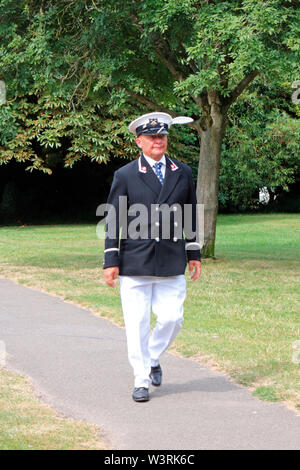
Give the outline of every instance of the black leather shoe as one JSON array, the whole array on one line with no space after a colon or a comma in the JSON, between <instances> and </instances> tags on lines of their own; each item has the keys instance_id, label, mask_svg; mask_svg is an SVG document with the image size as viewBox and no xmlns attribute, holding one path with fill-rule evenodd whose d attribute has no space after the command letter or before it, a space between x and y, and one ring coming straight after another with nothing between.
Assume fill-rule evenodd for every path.
<instances>
[{"instance_id":1,"label":"black leather shoe","mask_svg":"<svg viewBox=\"0 0 300 470\"><path fill-rule=\"evenodd\" d=\"M162 377L162 370L160 365L159 365L155 367L151 367L150 377L152 381L152 385L156 386L160 386L161 385Z\"/></svg>"},{"instance_id":2,"label":"black leather shoe","mask_svg":"<svg viewBox=\"0 0 300 470\"><path fill-rule=\"evenodd\" d=\"M149 392L147 388L143 387L136 387L133 392L132 397L134 401L139 402L144 402L149 400Z\"/></svg>"}]
</instances>

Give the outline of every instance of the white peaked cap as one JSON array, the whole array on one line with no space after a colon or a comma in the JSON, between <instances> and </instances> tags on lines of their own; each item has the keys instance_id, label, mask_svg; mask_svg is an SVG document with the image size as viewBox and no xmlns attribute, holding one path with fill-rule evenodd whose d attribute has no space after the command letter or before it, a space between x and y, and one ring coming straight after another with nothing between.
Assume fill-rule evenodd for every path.
<instances>
[{"instance_id":1,"label":"white peaked cap","mask_svg":"<svg viewBox=\"0 0 300 470\"><path fill-rule=\"evenodd\" d=\"M154 112L152 113L144 114L130 123L129 128L128 126L130 132L136 135L146 134L147 135L168 134L169 127L173 124L184 124L188 123L193 122L193 118L182 116L177 117L173 119L169 114L160 112Z\"/></svg>"}]
</instances>

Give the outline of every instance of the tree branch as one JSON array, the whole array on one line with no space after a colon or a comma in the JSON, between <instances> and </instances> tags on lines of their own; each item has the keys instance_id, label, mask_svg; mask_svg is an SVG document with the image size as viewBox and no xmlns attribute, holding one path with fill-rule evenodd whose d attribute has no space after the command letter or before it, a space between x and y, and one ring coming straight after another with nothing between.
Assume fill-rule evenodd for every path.
<instances>
[{"instance_id":1,"label":"tree branch","mask_svg":"<svg viewBox=\"0 0 300 470\"><path fill-rule=\"evenodd\" d=\"M167 68L176 80L180 81L185 78L183 73L180 69L177 58L169 44L166 38L164 38L161 34L156 34L149 37L151 43L156 54L161 61ZM140 24L138 16L134 13L131 13L131 18L134 26L138 29L141 34L145 33L144 27Z\"/></svg>"},{"instance_id":2,"label":"tree branch","mask_svg":"<svg viewBox=\"0 0 300 470\"><path fill-rule=\"evenodd\" d=\"M186 51L182 43L180 43L179 46L179 48L181 52L182 56L184 56L187 61L186 67L187 66L191 72L192 73L198 73L199 71L199 69L197 65L193 59L188 59L188 56Z\"/></svg>"},{"instance_id":3,"label":"tree branch","mask_svg":"<svg viewBox=\"0 0 300 470\"><path fill-rule=\"evenodd\" d=\"M137 101L151 110L156 111L164 112L169 114L173 117L175 117L176 113L152 101L144 96L140 94L135 93L130 90L126 89L125 91L133 98Z\"/></svg>"},{"instance_id":4,"label":"tree branch","mask_svg":"<svg viewBox=\"0 0 300 470\"><path fill-rule=\"evenodd\" d=\"M259 74L259 70L255 69L255 70L251 71L248 75L244 77L238 85L233 89L228 98L223 99L223 106L226 111L229 107L237 98L244 90L255 77Z\"/></svg>"},{"instance_id":5,"label":"tree branch","mask_svg":"<svg viewBox=\"0 0 300 470\"><path fill-rule=\"evenodd\" d=\"M154 42L152 44L154 48L154 50L156 54L164 65L165 65L176 80L181 81L184 79L183 73L179 71L174 65L170 59L170 57L167 58L167 55L164 50L164 52L162 52L163 47L162 49L161 45L157 45L159 44Z\"/></svg>"}]
</instances>

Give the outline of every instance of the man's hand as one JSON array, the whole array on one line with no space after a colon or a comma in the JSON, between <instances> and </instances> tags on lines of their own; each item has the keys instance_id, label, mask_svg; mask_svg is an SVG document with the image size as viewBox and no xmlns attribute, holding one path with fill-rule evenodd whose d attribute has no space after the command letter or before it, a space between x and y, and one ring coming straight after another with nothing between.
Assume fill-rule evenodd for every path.
<instances>
[{"instance_id":1,"label":"man's hand","mask_svg":"<svg viewBox=\"0 0 300 470\"><path fill-rule=\"evenodd\" d=\"M114 288L115 286L115 281L117 278L119 274L119 267L115 266L111 267L109 267L104 269L104 275L106 284Z\"/></svg>"},{"instance_id":2,"label":"man's hand","mask_svg":"<svg viewBox=\"0 0 300 470\"><path fill-rule=\"evenodd\" d=\"M195 281L199 279L200 278L201 270L201 262L196 260L190 260L189 263L189 273L192 273L191 280Z\"/></svg>"}]
</instances>

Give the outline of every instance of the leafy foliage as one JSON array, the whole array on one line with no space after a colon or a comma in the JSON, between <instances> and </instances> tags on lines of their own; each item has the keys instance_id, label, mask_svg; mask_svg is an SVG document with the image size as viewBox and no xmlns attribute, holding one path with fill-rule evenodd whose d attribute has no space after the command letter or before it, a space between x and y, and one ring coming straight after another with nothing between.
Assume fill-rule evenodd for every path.
<instances>
[{"instance_id":1,"label":"leafy foliage","mask_svg":"<svg viewBox=\"0 0 300 470\"><path fill-rule=\"evenodd\" d=\"M28 168L51 172L52 155L60 153L67 167L84 156L99 162L106 162L114 156L130 158L136 155L134 140L127 130L128 123L137 113L160 109L171 113L192 115L195 120L194 129L173 128L170 148L171 154L192 163L196 175L199 150L199 126L209 111L208 92L213 90L221 107L229 109L229 127L225 137L221 167L220 199L224 207L231 201L234 206L246 207L246 199L252 198L253 191L262 186L287 188L294 179L298 165L297 154L298 136L295 107L287 112L277 96L266 93L258 96L257 90L266 82L269 88L289 88L299 74L299 10L293 0L244 0L240 1L178 0L114 0L44 0L40 3L33 0L0 0L0 78L7 84L7 104L0 107L0 163L5 163L14 158L18 161L28 161ZM247 95L241 95L253 79L255 84Z\"/></svg>"},{"instance_id":2,"label":"leafy foliage","mask_svg":"<svg viewBox=\"0 0 300 470\"><path fill-rule=\"evenodd\" d=\"M233 105L229 118L230 122L224 139L221 164L219 200L222 208L237 211L258 208L259 188L266 187L271 195L275 195L283 191L288 191L291 184L295 183L300 173L300 123L296 113L297 109L290 100L290 91L287 86L276 89L255 86L247 94Z\"/></svg>"}]
</instances>

